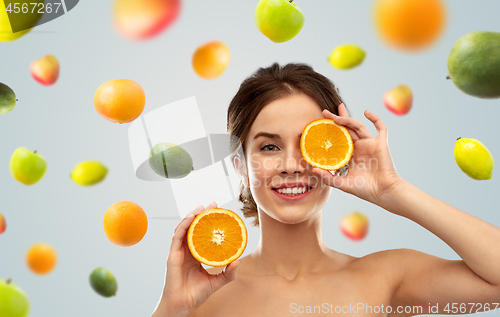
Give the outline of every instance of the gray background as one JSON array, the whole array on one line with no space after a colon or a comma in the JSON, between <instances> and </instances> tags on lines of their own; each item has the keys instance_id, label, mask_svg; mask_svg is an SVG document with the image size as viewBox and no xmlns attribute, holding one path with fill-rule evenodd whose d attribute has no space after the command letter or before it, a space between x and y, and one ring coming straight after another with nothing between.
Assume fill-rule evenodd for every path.
<instances>
[{"instance_id":1,"label":"gray background","mask_svg":"<svg viewBox=\"0 0 500 317\"><path fill-rule=\"evenodd\" d=\"M461 172L454 160L453 149L457 137L476 138L487 146L495 158L500 158L497 134L500 100L484 100L465 95L446 79L448 54L454 42L464 34L478 30L499 31L498 14L500 7L498 0L447 0L449 23L437 44L420 53L404 54L390 50L378 42L371 23L371 0L344 1L295 1L305 14L306 23L299 35L291 41L280 44L273 43L258 31L254 24L254 10L258 1L184 1L180 18L171 28L152 40L136 42L122 38L113 28L111 16L112 1L82 1L69 13L36 29L13 43L0 43L1 79L16 91L19 101L12 113L0 116L0 212L6 217L8 229L0 238L0 278L10 277L25 290L31 301L31 316L149 316L157 303L164 283L165 265L173 230L178 220L152 219L158 217L175 217L177 212L168 182L143 182L134 176L127 139L128 124L118 125L107 121L97 114L93 105L93 95L99 85L108 80L126 78L136 80L145 89L147 101L144 113L168 103L195 95L208 133L225 133L227 106L242 80L258 68L276 62L306 62L335 82L354 118L365 123L374 135L376 130L362 114L367 108L380 116L389 129L389 143L395 166L402 177L430 195L495 225L500 226L500 215L494 201L499 189L497 172L490 181L474 181ZM356 256L393 248L411 248L449 259L459 259L458 255L444 242L421 226L353 196L335 190L324 208L323 236L329 248ZM102 217L109 206L119 200L131 200L142 206L150 219L147 234L139 244L127 248L115 246L107 240L102 227ZM198 77L191 68L191 55L198 46L212 40L222 40L231 50L231 62L224 74L215 80L207 81ZM12 178L8 166L13 151L20 146L38 150L48 161L48 171L40 182L28 188ZM23 258L29 247L39 241L50 243L58 251L59 261L53 272L45 276L36 276L27 269ZM100 160L110 168L107 179L97 186L82 189L67 177L77 163L90 159ZM361 66L349 71L338 71L328 64L327 57L335 46L354 42L367 51L367 57ZM382 93L402 83L407 84L414 92L414 107L408 115L399 118L384 108ZM45 87L34 81L29 72L30 63L46 54L54 54L61 64L60 78L54 86ZM339 218L355 210L365 213L371 219L368 237L360 242L353 242L344 237L339 230ZM116 298L106 299L94 293L88 282L89 273L97 266L107 267L118 279L119 289ZM260 231L247 221L249 240L245 255L255 250ZM241 214L238 202L223 206Z\"/></svg>"}]
</instances>

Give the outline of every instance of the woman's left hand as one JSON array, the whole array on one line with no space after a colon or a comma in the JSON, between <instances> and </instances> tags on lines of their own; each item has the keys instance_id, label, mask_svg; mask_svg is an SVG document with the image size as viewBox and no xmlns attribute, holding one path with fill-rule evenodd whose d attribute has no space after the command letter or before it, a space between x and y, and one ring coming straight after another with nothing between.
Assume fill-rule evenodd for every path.
<instances>
[{"instance_id":1,"label":"woman's left hand","mask_svg":"<svg viewBox=\"0 0 500 317\"><path fill-rule=\"evenodd\" d=\"M339 107L339 116L333 114L325 109L322 113L325 118L333 119L335 123L343 126L347 128L352 138L354 149L353 154L349 163L348 174L344 177L336 176L325 170L314 168L313 172L320 176L325 184L329 185L378 205L382 202L382 198L396 188L404 181L397 172L391 157L387 140L387 129L385 125L379 117L367 109L364 114L375 126L377 130L377 136L374 138L370 133L367 127L362 123L349 117L344 105L342 103Z\"/></svg>"}]
</instances>

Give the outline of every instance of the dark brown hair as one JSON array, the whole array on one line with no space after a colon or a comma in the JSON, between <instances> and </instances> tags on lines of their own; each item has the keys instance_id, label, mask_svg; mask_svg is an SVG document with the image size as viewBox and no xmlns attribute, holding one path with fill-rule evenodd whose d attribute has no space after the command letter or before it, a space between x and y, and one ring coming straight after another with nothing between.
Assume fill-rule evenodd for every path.
<instances>
[{"instance_id":1,"label":"dark brown hair","mask_svg":"<svg viewBox=\"0 0 500 317\"><path fill-rule=\"evenodd\" d=\"M307 95L311 98L323 109L327 109L338 116L338 106L343 102L333 82L326 77L314 71L312 67L306 64L296 63L291 63L281 66L276 62L267 68L260 68L242 82L236 94L230 103L227 115L227 131L232 136L230 146L232 154L231 158L234 166L234 156L244 157L245 141L252 125L260 111L270 102L289 95L302 93ZM258 209L249 188L240 183L239 192L239 201L243 203L242 212L245 217L255 217L252 225L259 226Z\"/></svg>"}]
</instances>

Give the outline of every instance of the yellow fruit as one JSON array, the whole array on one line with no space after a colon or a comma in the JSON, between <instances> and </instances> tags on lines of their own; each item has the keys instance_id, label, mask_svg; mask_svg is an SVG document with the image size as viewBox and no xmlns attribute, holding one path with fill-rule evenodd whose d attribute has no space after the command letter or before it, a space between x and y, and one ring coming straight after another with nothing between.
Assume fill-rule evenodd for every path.
<instances>
[{"instance_id":1,"label":"yellow fruit","mask_svg":"<svg viewBox=\"0 0 500 317\"><path fill-rule=\"evenodd\" d=\"M43 15L43 13L38 13L38 9L31 12L30 8L26 13L21 12L17 14L13 12L18 10L14 8L15 1L7 1L11 4L9 9L12 10L11 18L15 17L14 21L10 21L8 12L6 10L5 1L0 1L0 41L5 42L13 41L18 39L27 33L31 31L33 27L35 27ZM44 0L33 0L28 3L35 3L37 8L41 8L40 4L44 4ZM18 6L22 8L22 4L28 2L22 1L24 2L18 2ZM14 25L14 28L20 30L20 31L13 33L13 29L12 25ZM33 9L33 6L29 7Z\"/></svg>"},{"instance_id":2,"label":"yellow fruit","mask_svg":"<svg viewBox=\"0 0 500 317\"><path fill-rule=\"evenodd\" d=\"M464 173L475 180L488 180L492 178L492 172L494 165L494 161L490 152L486 147L486 146L476 139L464 138L459 137L455 143L454 154L455 160L457 164Z\"/></svg>"},{"instance_id":3,"label":"yellow fruit","mask_svg":"<svg viewBox=\"0 0 500 317\"><path fill-rule=\"evenodd\" d=\"M337 47L332 51L328 59L329 63L333 66L339 69L344 70L350 69L360 65L363 61L366 55L365 51L358 46L354 44L346 44Z\"/></svg>"},{"instance_id":4,"label":"yellow fruit","mask_svg":"<svg viewBox=\"0 0 500 317\"><path fill-rule=\"evenodd\" d=\"M318 119L308 124L303 131L300 142L301 153L304 158L311 166L326 170L338 170L348 163L352 155L354 147L351 137L347 129L343 126L335 124L332 119Z\"/></svg>"},{"instance_id":5,"label":"yellow fruit","mask_svg":"<svg viewBox=\"0 0 500 317\"><path fill-rule=\"evenodd\" d=\"M144 110L146 99L144 91L140 85L133 80L125 79L118 79L105 82L96 90L94 97L94 105L97 112L103 117L111 122L120 123L128 123L136 119Z\"/></svg>"},{"instance_id":6,"label":"yellow fruit","mask_svg":"<svg viewBox=\"0 0 500 317\"><path fill-rule=\"evenodd\" d=\"M103 228L108 239L114 244L120 246L131 246L136 244L141 241L147 231L148 223L147 217L143 209L137 204L131 201L120 201L109 207L105 213L103 220Z\"/></svg>"},{"instance_id":7,"label":"yellow fruit","mask_svg":"<svg viewBox=\"0 0 500 317\"><path fill-rule=\"evenodd\" d=\"M226 209L214 208L205 211L197 215L193 220L188 230L187 239L188 243L188 247L193 257L202 263L215 267L224 266L238 259L243 253L246 247L247 241L247 230L241 218L231 211Z\"/></svg>"},{"instance_id":8,"label":"yellow fruit","mask_svg":"<svg viewBox=\"0 0 500 317\"><path fill-rule=\"evenodd\" d=\"M52 271L56 264L57 260L57 256L56 252L53 247L47 244L43 243L37 243L31 247L28 251L26 255L26 262L29 268L33 273L38 274L46 274Z\"/></svg>"},{"instance_id":9,"label":"yellow fruit","mask_svg":"<svg viewBox=\"0 0 500 317\"><path fill-rule=\"evenodd\" d=\"M96 184L104 180L108 172L108 168L99 161L84 161L86 162L79 163L73 170L70 176L75 183L82 186L88 186Z\"/></svg>"}]
</instances>

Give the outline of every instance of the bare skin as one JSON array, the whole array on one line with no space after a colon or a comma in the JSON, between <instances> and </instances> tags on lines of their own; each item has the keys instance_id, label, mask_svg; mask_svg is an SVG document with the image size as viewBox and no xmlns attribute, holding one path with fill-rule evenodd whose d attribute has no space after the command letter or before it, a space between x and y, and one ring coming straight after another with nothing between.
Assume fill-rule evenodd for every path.
<instances>
[{"instance_id":1,"label":"bare skin","mask_svg":"<svg viewBox=\"0 0 500 317\"><path fill-rule=\"evenodd\" d=\"M366 110L365 115L377 128L377 135L374 139L364 124L349 117L343 105L339 106L339 117L323 110L309 97L298 94L272 101L260 112L253 124L246 143L247 164L236 163L244 184L252 189L252 194L259 208L261 235L257 248L249 255L228 265L220 274L220 268L210 269L208 273L190 254L185 245L185 233L193 217L187 217L176 228L167 264L167 275L162 296L153 317L177 316L286 316L305 312L309 316L329 314L381 316L409 316L432 313L447 314L455 313L466 314L492 310L500 300L500 229L427 194L402 179L397 173L391 158L387 142L387 129L378 116ZM348 193L375 204L396 215L405 217L419 224L433 233L455 250L462 260L447 260L410 249L402 249L381 251L357 258L328 249L322 239L321 216L332 189ZM375 157L378 163L376 168L349 168L349 176L343 179L310 166L301 159L298 136L307 123L323 117L333 119L336 123L346 126L354 142L353 162ZM294 202L282 200L271 189L281 182L307 181L314 187L306 198ZM363 186L356 186L355 177L363 177ZM438 307L437 311L428 312L429 305ZM269 134L255 138L261 131ZM374 312L366 311L367 305L373 308ZM193 215L205 209L202 205ZM217 204L213 203L206 208L213 208ZM391 314L386 308L391 305Z\"/></svg>"}]
</instances>

